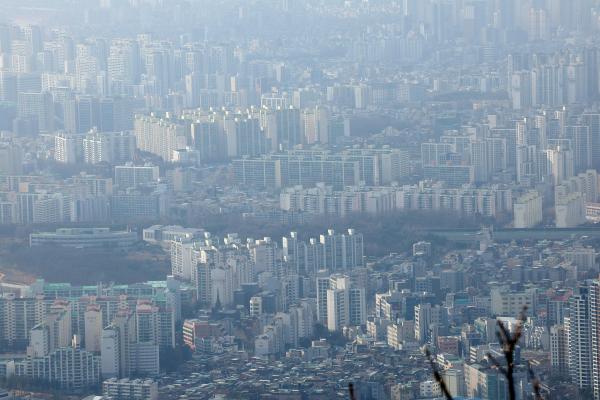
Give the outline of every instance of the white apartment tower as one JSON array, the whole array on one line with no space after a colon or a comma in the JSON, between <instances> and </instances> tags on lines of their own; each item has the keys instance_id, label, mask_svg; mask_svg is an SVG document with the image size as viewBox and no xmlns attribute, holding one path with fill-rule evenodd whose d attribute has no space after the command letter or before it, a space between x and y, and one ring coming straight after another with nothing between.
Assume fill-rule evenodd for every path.
<instances>
[{"instance_id":1,"label":"white apartment tower","mask_svg":"<svg viewBox=\"0 0 600 400\"><path fill-rule=\"evenodd\" d=\"M103 325L102 309L97 303L88 305L84 315L84 338L86 351L91 352L101 352L101 344Z\"/></svg>"},{"instance_id":2,"label":"white apartment tower","mask_svg":"<svg viewBox=\"0 0 600 400\"><path fill-rule=\"evenodd\" d=\"M330 277L329 288L327 291L327 326L330 331L339 331L344 327L350 327L362 325L366 323L366 306L365 289L356 287L353 285L349 276L335 274Z\"/></svg>"},{"instance_id":3,"label":"white apartment tower","mask_svg":"<svg viewBox=\"0 0 600 400\"><path fill-rule=\"evenodd\" d=\"M592 354L592 343L590 312L590 292L588 288L579 287L569 300L569 308L570 310L568 322L569 352L569 372L572 383L581 389L592 387L592 369L593 365ZM597 331L596 326L593 331ZM594 300L596 298L594 293Z\"/></svg>"},{"instance_id":4,"label":"white apartment tower","mask_svg":"<svg viewBox=\"0 0 600 400\"><path fill-rule=\"evenodd\" d=\"M543 210L542 197L537 191L530 191L517 199L514 203L514 228L531 228L541 223L543 219L542 212Z\"/></svg>"},{"instance_id":5,"label":"white apartment tower","mask_svg":"<svg viewBox=\"0 0 600 400\"><path fill-rule=\"evenodd\" d=\"M174 161L174 151L187 148L188 142L183 126L171 122L167 120L152 116L136 115L134 122L134 129L138 149L160 156L164 160L168 162Z\"/></svg>"}]
</instances>

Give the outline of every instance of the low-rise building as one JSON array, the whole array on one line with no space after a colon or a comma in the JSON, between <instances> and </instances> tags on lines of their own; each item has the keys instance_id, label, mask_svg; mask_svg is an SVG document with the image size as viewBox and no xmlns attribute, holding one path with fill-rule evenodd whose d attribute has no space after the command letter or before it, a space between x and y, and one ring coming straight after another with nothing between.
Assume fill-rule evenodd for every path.
<instances>
[{"instance_id":1,"label":"low-rise building","mask_svg":"<svg viewBox=\"0 0 600 400\"><path fill-rule=\"evenodd\" d=\"M112 231L108 228L61 228L53 232L48 232L32 233L30 236L30 246L42 246L40 245L80 248L126 248L135 245L138 241L137 233L129 231Z\"/></svg>"},{"instance_id":2,"label":"low-rise building","mask_svg":"<svg viewBox=\"0 0 600 400\"><path fill-rule=\"evenodd\" d=\"M115 400L158 400L158 386L157 382L149 379L136 379L132 380L128 379L121 379L111 378L103 382L102 385L103 396Z\"/></svg>"}]
</instances>

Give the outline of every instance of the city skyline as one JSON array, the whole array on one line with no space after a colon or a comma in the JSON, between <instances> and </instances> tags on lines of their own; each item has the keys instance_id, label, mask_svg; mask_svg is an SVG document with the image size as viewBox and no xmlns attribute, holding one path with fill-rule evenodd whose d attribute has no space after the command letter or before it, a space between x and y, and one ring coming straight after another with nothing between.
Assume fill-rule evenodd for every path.
<instances>
[{"instance_id":1,"label":"city skyline","mask_svg":"<svg viewBox=\"0 0 600 400\"><path fill-rule=\"evenodd\" d=\"M458 398L503 400L600 399L600 58L600 0L0 0L0 398L129 399L301 399L417 400Z\"/></svg>"}]
</instances>

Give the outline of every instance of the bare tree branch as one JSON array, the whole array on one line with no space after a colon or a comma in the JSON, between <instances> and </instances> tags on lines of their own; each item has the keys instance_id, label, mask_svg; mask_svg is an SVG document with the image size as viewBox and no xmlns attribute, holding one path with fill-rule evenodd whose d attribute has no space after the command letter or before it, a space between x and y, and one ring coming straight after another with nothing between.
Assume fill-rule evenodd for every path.
<instances>
[{"instance_id":1,"label":"bare tree branch","mask_svg":"<svg viewBox=\"0 0 600 400\"><path fill-rule=\"evenodd\" d=\"M535 374L531 365L529 361L527 363L528 375L533 387L534 397L535 400L543 400L543 398L541 394L541 383L539 379Z\"/></svg>"},{"instance_id":2,"label":"bare tree branch","mask_svg":"<svg viewBox=\"0 0 600 400\"><path fill-rule=\"evenodd\" d=\"M496 333L504 357L506 362L506 366L499 362L491 353L487 353L486 356L490 363L506 378L508 389L508 396L509 400L517 400L514 374L515 368L515 350L523 334L523 326L526 321L527 306L524 306L518 318L513 335L500 320L497 320L498 329ZM424 346L424 351L429 363L436 382L440 385L441 390L446 400L451 400L453 399L444 381L436 363L428 347ZM541 382L535 375L529 361L527 365L530 382L532 382L535 400L543 400L541 393Z\"/></svg>"},{"instance_id":3,"label":"bare tree branch","mask_svg":"<svg viewBox=\"0 0 600 400\"><path fill-rule=\"evenodd\" d=\"M511 335L507 327L499 320L497 320L498 330L498 336L506 362L506 367L502 367L494 357L489 354L489 358L506 378L509 395L509 400L516 400L516 392L514 378L514 370L515 366L514 359L514 352L523 332L523 325L526 319L527 306L524 306L520 314L516 325L514 334Z\"/></svg>"},{"instance_id":4,"label":"bare tree branch","mask_svg":"<svg viewBox=\"0 0 600 400\"><path fill-rule=\"evenodd\" d=\"M454 400L442 376L428 347L426 346L424 350L426 356L428 360L434 376L434 378L439 385L443 395L448 400Z\"/></svg>"},{"instance_id":5,"label":"bare tree branch","mask_svg":"<svg viewBox=\"0 0 600 400\"><path fill-rule=\"evenodd\" d=\"M356 396L354 390L354 386L352 382L350 382L348 387L349 391L350 400L356 400Z\"/></svg>"},{"instance_id":6,"label":"bare tree branch","mask_svg":"<svg viewBox=\"0 0 600 400\"><path fill-rule=\"evenodd\" d=\"M487 353L486 356L489 361L497 368L498 368L503 375L506 375L507 373L506 368L503 367L500 363L491 353Z\"/></svg>"}]
</instances>

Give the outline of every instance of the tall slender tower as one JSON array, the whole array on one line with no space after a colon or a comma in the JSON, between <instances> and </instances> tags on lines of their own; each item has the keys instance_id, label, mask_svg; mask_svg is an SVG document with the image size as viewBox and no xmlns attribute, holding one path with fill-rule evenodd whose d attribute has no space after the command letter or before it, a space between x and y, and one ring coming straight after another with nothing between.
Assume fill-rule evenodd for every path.
<instances>
[{"instance_id":1,"label":"tall slender tower","mask_svg":"<svg viewBox=\"0 0 600 400\"><path fill-rule=\"evenodd\" d=\"M600 280L597 280L590 286L589 293L590 328L591 334L591 353L592 375L592 382L594 395L594 399L596 400L600 399Z\"/></svg>"},{"instance_id":2,"label":"tall slender tower","mask_svg":"<svg viewBox=\"0 0 600 400\"><path fill-rule=\"evenodd\" d=\"M584 287L580 287L572 296L569 302L570 311L569 316L569 371L572 383L581 389L592 387L592 346L590 342L592 338L590 328L595 324L590 324L590 288ZM598 365L598 361L594 361L594 364ZM596 326L593 331L597 331Z\"/></svg>"}]
</instances>

